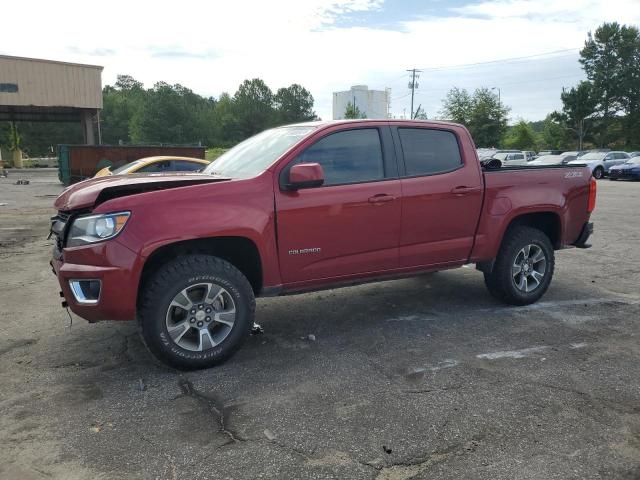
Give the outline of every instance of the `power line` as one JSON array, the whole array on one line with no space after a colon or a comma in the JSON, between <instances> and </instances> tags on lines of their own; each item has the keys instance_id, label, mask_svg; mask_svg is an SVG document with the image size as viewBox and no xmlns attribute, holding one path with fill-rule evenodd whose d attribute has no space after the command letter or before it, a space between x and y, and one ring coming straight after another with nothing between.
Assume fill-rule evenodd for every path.
<instances>
[{"instance_id":1,"label":"power line","mask_svg":"<svg viewBox=\"0 0 640 480\"><path fill-rule=\"evenodd\" d=\"M535 83L543 81L560 79L569 78L583 78L584 76L580 74L572 74L568 75L564 75L551 77L537 78L528 80L513 82L506 82L508 83L499 82L501 87L522 84ZM449 88L429 89L421 91L420 93L448 91L450 90L450 86Z\"/></svg>"},{"instance_id":2,"label":"power line","mask_svg":"<svg viewBox=\"0 0 640 480\"><path fill-rule=\"evenodd\" d=\"M421 70L428 71L437 71L471 67L492 64L505 63L540 57L568 52L575 52L581 49L577 48L573 48L571 49L566 49L531 55L494 60L489 61L455 65L449 66L432 67L430 68L426 67ZM564 56L571 56L569 55L557 55L551 58L560 58Z\"/></svg>"}]
</instances>

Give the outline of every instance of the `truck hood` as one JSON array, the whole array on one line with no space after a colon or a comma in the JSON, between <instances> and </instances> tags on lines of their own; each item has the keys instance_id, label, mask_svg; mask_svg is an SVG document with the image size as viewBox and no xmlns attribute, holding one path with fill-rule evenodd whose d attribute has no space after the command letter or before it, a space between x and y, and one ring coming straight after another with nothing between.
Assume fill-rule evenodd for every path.
<instances>
[{"instance_id":1,"label":"truck hood","mask_svg":"<svg viewBox=\"0 0 640 480\"><path fill-rule=\"evenodd\" d=\"M83 181L66 188L53 204L58 211L69 211L93 207L103 202L117 197L141 193L149 191L161 190L205 183L231 180L226 177L197 173L177 173L116 175L94 178Z\"/></svg>"}]
</instances>

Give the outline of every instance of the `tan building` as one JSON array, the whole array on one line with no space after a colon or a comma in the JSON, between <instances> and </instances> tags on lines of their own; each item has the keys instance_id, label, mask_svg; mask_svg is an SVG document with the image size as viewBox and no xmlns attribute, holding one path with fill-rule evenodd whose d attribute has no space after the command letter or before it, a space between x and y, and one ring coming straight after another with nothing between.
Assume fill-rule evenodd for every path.
<instances>
[{"instance_id":1,"label":"tan building","mask_svg":"<svg viewBox=\"0 0 640 480\"><path fill-rule=\"evenodd\" d=\"M6 56L0 55L0 121L81 121L84 129L86 143L94 145L94 119L102 106L102 92L101 75L103 67L47 60Z\"/></svg>"}]
</instances>

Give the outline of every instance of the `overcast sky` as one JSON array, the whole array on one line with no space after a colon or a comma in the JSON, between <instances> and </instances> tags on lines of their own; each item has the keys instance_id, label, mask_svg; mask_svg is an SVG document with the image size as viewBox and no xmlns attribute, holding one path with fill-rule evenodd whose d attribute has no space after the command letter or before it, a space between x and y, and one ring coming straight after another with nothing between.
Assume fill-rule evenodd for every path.
<instances>
[{"instance_id":1,"label":"overcast sky","mask_svg":"<svg viewBox=\"0 0 640 480\"><path fill-rule=\"evenodd\" d=\"M130 74L150 87L157 81L182 84L203 95L216 96L225 91L233 94L242 79L262 77L273 90L297 82L310 90L315 99L315 110L323 119L331 118L332 91L348 90L352 84L367 84L371 88L392 88L392 114L399 116L409 109L406 68L423 68L416 98L431 118L437 115L446 92L454 86L472 89L482 86L501 88L502 102L512 107L511 119L541 120L549 112L560 107L560 89L574 85L583 77L577 56L588 32L606 20L640 25L640 0L498 0L480 1L458 0L301 0L155 1L151 2L111 0L107 2L22 0L5 3L0 34L0 53L103 65L103 84L114 83L117 74ZM485 62L531 56L525 59L481 64Z\"/></svg>"}]
</instances>

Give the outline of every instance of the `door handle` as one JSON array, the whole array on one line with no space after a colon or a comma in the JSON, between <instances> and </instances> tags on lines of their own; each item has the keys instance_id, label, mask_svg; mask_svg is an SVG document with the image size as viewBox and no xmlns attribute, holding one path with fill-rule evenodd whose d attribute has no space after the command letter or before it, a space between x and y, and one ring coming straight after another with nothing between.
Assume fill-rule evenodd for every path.
<instances>
[{"instance_id":1,"label":"door handle","mask_svg":"<svg viewBox=\"0 0 640 480\"><path fill-rule=\"evenodd\" d=\"M477 191L477 188L475 187L461 186L457 186L452 189L451 192L452 193L459 196L466 195L475 191Z\"/></svg>"},{"instance_id":2,"label":"door handle","mask_svg":"<svg viewBox=\"0 0 640 480\"><path fill-rule=\"evenodd\" d=\"M394 201L396 197L390 195L384 194L378 194L371 197L369 197L368 202L374 204L380 204L389 202Z\"/></svg>"}]
</instances>

